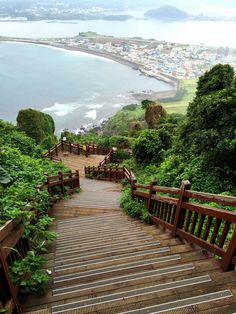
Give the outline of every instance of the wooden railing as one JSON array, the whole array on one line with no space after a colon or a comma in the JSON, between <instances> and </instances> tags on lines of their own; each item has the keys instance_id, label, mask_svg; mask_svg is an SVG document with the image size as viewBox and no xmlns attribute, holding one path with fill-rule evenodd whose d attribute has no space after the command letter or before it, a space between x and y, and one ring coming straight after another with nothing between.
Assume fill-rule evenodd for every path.
<instances>
[{"instance_id":1,"label":"wooden railing","mask_svg":"<svg viewBox=\"0 0 236 314\"><path fill-rule=\"evenodd\" d=\"M236 197L231 197L200 192L190 190L191 185L189 181L183 181L180 188L174 188L159 186L155 180L148 184L138 184L133 172L124 167L123 168L115 167L106 167L94 167L86 168L87 177L95 177L116 182L126 178L130 184L131 188L132 197L143 203L147 208L153 223L161 225L165 228L169 229L174 237L181 237L196 244L205 249L211 252L216 256L221 258L222 267L224 271L234 269L236 262L236 212L223 209L223 206L235 207L236 207Z\"/></svg>"},{"instance_id":2,"label":"wooden railing","mask_svg":"<svg viewBox=\"0 0 236 314\"><path fill-rule=\"evenodd\" d=\"M58 174L54 176L50 176L49 177L47 173L45 173L47 180L45 184L44 185L45 188L45 185L50 195L53 196L56 194L60 194L64 195L65 194L69 194L73 193L76 189L80 188L80 181L79 172L78 170L73 173L70 171L67 173L58 172Z\"/></svg>"},{"instance_id":3,"label":"wooden railing","mask_svg":"<svg viewBox=\"0 0 236 314\"><path fill-rule=\"evenodd\" d=\"M22 260L30 249L29 240L23 236L25 227L21 219L14 219L4 224L0 229L0 310L6 310L6 313L21 313L19 301L18 302L19 285L12 283L10 272L10 267L18 260ZM37 189L41 190L46 188L52 197L56 194L60 194L71 193L80 187L79 172L77 171L74 173L70 172L64 174L60 172L55 176L47 176L45 183L37 187ZM37 210L28 204L26 210L33 210L37 215Z\"/></svg>"},{"instance_id":4,"label":"wooden railing","mask_svg":"<svg viewBox=\"0 0 236 314\"><path fill-rule=\"evenodd\" d=\"M89 167L85 167L85 176L88 178L94 178L102 180L117 182L118 182L122 181L125 177L124 175L124 171L123 167L113 166L109 166L104 165L104 166L93 167L87 166Z\"/></svg>"},{"instance_id":5,"label":"wooden railing","mask_svg":"<svg viewBox=\"0 0 236 314\"><path fill-rule=\"evenodd\" d=\"M51 148L48 151L44 156L49 158L54 159L59 155L59 152L66 152L73 153L77 155L82 155L89 156L90 154L103 155L108 155L111 149L109 148L100 147L94 144L88 144L84 145L77 143L73 143L66 141L60 141L59 143L55 145Z\"/></svg>"},{"instance_id":6,"label":"wooden railing","mask_svg":"<svg viewBox=\"0 0 236 314\"><path fill-rule=\"evenodd\" d=\"M108 152L103 160L103 161L100 162L99 165L101 167L106 165L112 162L112 159L114 152L112 148L111 150L108 151L110 152Z\"/></svg>"}]
</instances>

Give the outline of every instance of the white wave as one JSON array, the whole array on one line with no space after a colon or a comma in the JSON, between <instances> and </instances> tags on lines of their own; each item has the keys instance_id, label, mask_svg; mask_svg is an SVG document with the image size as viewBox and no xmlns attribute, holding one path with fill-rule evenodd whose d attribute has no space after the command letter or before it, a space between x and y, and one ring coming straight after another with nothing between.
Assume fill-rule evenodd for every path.
<instances>
[{"instance_id":1,"label":"white wave","mask_svg":"<svg viewBox=\"0 0 236 314\"><path fill-rule=\"evenodd\" d=\"M117 108L120 108L125 104L116 104L111 107Z\"/></svg>"},{"instance_id":2,"label":"white wave","mask_svg":"<svg viewBox=\"0 0 236 314\"><path fill-rule=\"evenodd\" d=\"M97 111L95 110L92 110L88 111L85 115L86 118L92 118L90 119L95 120L97 117Z\"/></svg>"},{"instance_id":3,"label":"white wave","mask_svg":"<svg viewBox=\"0 0 236 314\"><path fill-rule=\"evenodd\" d=\"M47 108L45 108L41 111L45 112L49 112L53 113L58 116L65 116L69 114L74 112L74 111L82 105L76 103L72 103L64 104L56 103L52 106Z\"/></svg>"},{"instance_id":4,"label":"white wave","mask_svg":"<svg viewBox=\"0 0 236 314\"><path fill-rule=\"evenodd\" d=\"M100 104L93 104L85 106L89 109L96 109L103 108L104 105Z\"/></svg>"}]
</instances>

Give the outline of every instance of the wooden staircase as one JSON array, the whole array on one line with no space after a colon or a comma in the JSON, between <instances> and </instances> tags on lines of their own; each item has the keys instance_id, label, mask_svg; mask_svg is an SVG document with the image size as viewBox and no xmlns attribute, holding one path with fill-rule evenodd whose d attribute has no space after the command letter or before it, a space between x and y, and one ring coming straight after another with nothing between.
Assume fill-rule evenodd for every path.
<instances>
[{"instance_id":1,"label":"wooden staircase","mask_svg":"<svg viewBox=\"0 0 236 314\"><path fill-rule=\"evenodd\" d=\"M52 281L48 293L43 296L32 296L21 301L24 313L56 314L63 313L102 313L130 313L134 314L159 313L232 313L236 312L236 271L223 272L220 267L220 263L209 253L198 246L189 243L184 240L173 238L168 231L155 225L148 225L124 215L119 208L118 200L121 188L119 184L82 178L81 182L82 192L74 196L69 200L64 200L54 205L53 213L57 218L55 225L58 235L58 239L48 255L49 261L46 267L52 271ZM70 166L75 165L75 155L68 155L63 161ZM86 163L90 163L90 157L78 156L78 158L86 158Z\"/></svg>"}]
</instances>

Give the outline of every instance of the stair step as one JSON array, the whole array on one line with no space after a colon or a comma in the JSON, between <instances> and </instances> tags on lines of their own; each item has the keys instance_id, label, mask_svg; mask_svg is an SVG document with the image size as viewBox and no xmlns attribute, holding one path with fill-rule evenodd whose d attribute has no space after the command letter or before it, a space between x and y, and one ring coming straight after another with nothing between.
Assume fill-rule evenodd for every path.
<instances>
[{"instance_id":1,"label":"stair step","mask_svg":"<svg viewBox=\"0 0 236 314\"><path fill-rule=\"evenodd\" d=\"M119 248L120 250L134 247L138 245L142 246L145 245L143 244L148 245L148 243L154 243L149 241L153 241L153 238L147 237L138 238L134 237L136 238L130 238L125 242L122 240L118 241L114 241L110 243L105 243L102 245L98 245L96 244L89 247L78 244L77 250L75 251L76 255L81 254L79 253L86 254L90 253L94 251L95 251L100 254L103 253L108 252L114 248ZM69 261L72 259L71 254L71 250L68 252L60 254L56 253L57 260L61 259L57 256L66 255L66 257L61 257L63 260L70 255ZM157 240L155 243L159 243Z\"/></svg>"},{"instance_id":2,"label":"stair step","mask_svg":"<svg viewBox=\"0 0 236 314\"><path fill-rule=\"evenodd\" d=\"M77 237L78 240L89 239L87 240L93 239L112 236L119 234L136 234L140 233L144 234L144 231L140 230L142 229L138 227L137 228L133 227L127 227L123 228L117 228L114 230L108 230L104 229L103 232L88 232L87 234L85 233L74 230L73 232L69 233L59 233L59 235L57 241L57 242L61 242L65 240Z\"/></svg>"},{"instance_id":3,"label":"stair step","mask_svg":"<svg viewBox=\"0 0 236 314\"><path fill-rule=\"evenodd\" d=\"M57 241L56 244L58 252L59 251L68 248L68 244L71 247L80 245L82 246L87 244L87 248L91 245L95 245L95 244L99 245L99 243L113 243L113 241L119 240L123 239L125 242L125 239L135 239L146 238L153 239L153 237L143 232L136 232L130 233L132 232L126 232L128 233L123 233L113 234L102 237L96 237L88 238L86 242L86 238L81 238L83 239L77 238L75 237Z\"/></svg>"},{"instance_id":4,"label":"stair step","mask_svg":"<svg viewBox=\"0 0 236 314\"><path fill-rule=\"evenodd\" d=\"M188 263L186 264L182 264L175 266L168 267L159 269L142 272L137 273L129 275L119 276L115 276L109 279L95 281L88 283L69 286L70 287L58 288L53 290L53 294L54 296L66 294L76 292L82 291L90 289L93 289L93 291L97 288L101 287L110 286L121 284L130 283L131 281L135 281L140 280L156 277L169 274L173 274L191 270L195 269L192 263Z\"/></svg>"},{"instance_id":5,"label":"stair step","mask_svg":"<svg viewBox=\"0 0 236 314\"><path fill-rule=\"evenodd\" d=\"M64 265L54 267L54 271L57 273L61 272L65 272L66 270L70 270L70 271L74 270L78 271L78 268L86 267L86 269L93 268L101 266L105 263L106 265L113 264L113 265L122 261L124 261L129 262L130 260L141 259L150 255L154 255L164 253L170 252L170 248L169 247L159 248L161 249L148 250L143 252L139 252L129 253L128 254L115 256L107 257L102 258L88 261L84 261L73 263L71 263Z\"/></svg>"},{"instance_id":6,"label":"stair step","mask_svg":"<svg viewBox=\"0 0 236 314\"><path fill-rule=\"evenodd\" d=\"M127 263L114 266L104 267L97 270L90 270L76 273L56 276L54 276L54 284L63 282L65 283L69 281L70 283L75 280L80 280L84 278L87 280L90 278L99 277L110 275L113 273L119 272L136 271L145 266L150 266L161 263L170 261L179 260L182 258L179 254L174 254L176 255L161 256L163 257L154 258L146 260L138 261L132 263L126 264Z\"/></svg>"},{"instance_id":7,"label":"stair step","mask_svg":"<svg viewBox=\"0 0 236 314\"><path fill-rule=\"evenodd\" d=\"M117 241L114 240L112 241L108 239L104 239L100 241L92 241L88 242L78 243L78 246L72 247L70 249L70 241L68 241L68 245L66 247L58 248L56 251L56 256L61 255L69 254L78 252L79 248L86 248L88 249L95 246L95 247L100 245L98 244L105 245L109 246L107 245L115 243L114 244L118 242L121 243L120 239L121 240L125 241L132 241L139 240L143 241L148 240L152 241L154 240L153 237L149 236L146 236L135 235L131 236L122 236L117 238Z\"/></svg>"},{"instance_id":8,"label":"stair step","mask_svg":"<svg viewBox=\"0 0 236 314\"><path fill-rule=\"evenodd\" d=\"M170 302L144 308L140 309L124 312L121 314L148 314L161 313L173 310L184 308L188 306L194 306L203 303L211 302L231 297L233 296L232 292L229 290L224 290L220 291L207 294L203 294L198 296L182 299L175 301Z\"/></svg>"},{"instance_id":9,"label":"stair step","mask_svg":"<svg viewBox=\"0 0 236 314\"><path fill-rule=\"evenodd\" d=\"M97 305L109 303L109 307L113 303L119 301L125 301L127 305L127 299L135 298L135 301L139 296L139 302L141 298L146 300L150 298L154 298L157 293L162 291L181 288L182 287L191 286L211 281L210 276L206 275L205 276L195 277L181 280L177 281L173 281L151 286L133 290L125 291L119 293L111 294L106 295L74 302L60 305L52 306L52 313L61 313L79 309L80 310L90 306L96 307Z\"/></svg>"},{"instance_id":10,"label":"stair step","mask_svg":"<svg viewBox=\"0 0 236 314\"><path fill-rule=\"evenodd\" d=\"M69 263L69 262L73 263L79 261L87 261L92 259L93 260L104 257L109 256L124 256L130 253L137 252L143 251L142 252L146 251L147 248L155 248L160 246L160 242L149 242L148 244L144 245L136 245L130 246L127 248L123 248L123 245L119 248L114 250L108 249L107 248L105 252L99 252L98 254L97 249L96 251L89 254L88 253L80 254L80 252L78 252L78 256L74 257L75 258L68 257L64 259L59 261L55 260L55 265L60 265L64 263ZM130 252L129 253L125 253L128 252Z\"/></svg>"}]
</instances>

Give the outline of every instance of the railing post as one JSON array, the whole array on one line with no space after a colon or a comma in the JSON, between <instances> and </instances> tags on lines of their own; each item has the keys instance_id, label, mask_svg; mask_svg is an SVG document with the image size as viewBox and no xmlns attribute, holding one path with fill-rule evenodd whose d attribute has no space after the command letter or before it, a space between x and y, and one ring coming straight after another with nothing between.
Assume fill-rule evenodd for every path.
<instances>
[{"instance_id":1,"label":"railing post","mask_svg":"<svg viewBox=\"0 0 236 314\"><path fill-rule=\"evenodd\" d=\"M137 182L137 180L132 177L131 178L131 194L133 199L134 197L134 191L138 189L135 187L135 186Z\"/></svg>"},{"instance_id":2,"label":"railing post","mask_svg":"<svg viewBox=\"0 0 236 314\"><path fill-rule=\"evenodd\" d=\"M69 150L71 154L72 152L72 145L70 141L69 143Z\"/></svg>"},{"instance_id":3,"label":"railing post","mask_svg":"<svg viewBox=\"0 0 236 314\"><path fill-rule=\"evenodd\" d=\"M110 166L109 169L109 179L111 182L113 178L112 177L112 166Z\"/></svg>"},{"instance_id":4,"label":"railing post","mask_svg":"<svg viewBox=\"0 0 236 314\"><path fill-rule=\"evenodd\" d=\"M85 154L87 158L89 155L89 145L86 145L86 153Z\"/></svg>"},{"instance_id":5,"label":"railing post","mask_svg":"<svg viewBox=\"0 0 236 314\"><path fill-rule=\"evenodd\" d=\"M80 144L77 144L77 154L80 155Z\"/></svg>"},{"instance_id":6,"label":"railing post","mask_svg":"<svg viewBox=\"0 0 236 314\"><path fill-rule=\"evenodd\" d=\"M176 232L178 228L182 228L184 223L184 213L182 210L182 203L184 202L188 202L188 198L184 197L184 193L185 191L190 189L191 188L191 184L187 179L186 181L182 181L177 207L175 214L175 217L174 224L172 232L172 236L175 237L177 236Z\"/></svg>"},{"instance_id":7,"label":"railing post","mask_svg":"<svg viewBox=\"0 0 236 314\"><path fill-rule=\"evenodd\" d=\"M46 178L46 183L48 192L51 196L52 192L50 184L50 180L49 175L46 171L44 174L44 175Z\"/></svg>"},{"instance_id":8,"label":"railing post","mask_svg":"<svg viewBox=\"0 0 236 314\"><path fill-rule=\"evenodd\" d=\"M95 146L93 142L93 154L95 154Z\"/></svg>"},{"instance_id":9,"label":"railing post","mask_svg":"<svg viewBox=\"0 0 236 314\"><path fill-rule=\"evenodd\" d=\"M64 196L64 188L63 175L61 171L59 173L58 171L59 179L61 181L60 184L61 188L61 192Z\"/></svg>"},{"instance_id":10,"label":"railing post","mask_svg":"<svg viewBox=\"0 0 236 314\"><path fill-rule=\"evenodd\" d=\"M107 178L107 168L105 164L103 168L104 168L104 175L106 181Z\"/></svg>"},{"instance_id":11,"label":"railing post","mask_svg":"<svg viewBox=\"0 0 236 314\"><path fill-rule=\"evenodd\" d=\"M152 195L156 194L156 191L153 190L153 187L157 185L157 180L155 179L150 182L149 192L148 207L148 211L150 214L152 207Z\"/></svg>"},{"instance_id":12,"label":"railing post","mask_svg":"<svg viewBox=\"0 0 236 314\"><path fill-rule=\"evenodd\" d=\"M116 165L115 174L115 181L118 182L119 180L119 169L118 165Z\"/></svg>"},{"instance_id":13,"label":"railing post","mask_svg":"<svg viewBox=\"0 0 236 314\"><path fill-rule=\"evenodd\" d=\"M123 166L123 170L122 179L125 179L125 168L126 170L125 166Z\"/></svg>"},{"instance_id":14,"label":"railing post","mask_svg":"<svg viewBox=\"0 0 236 314\"><path fill-rule=\"evenodd\" d=\"M235 270L234 269L235 266L232 264L232 260L235 255L236 257L236 226L235 224L234 231L234 232L232 236L226 252L224 258L222 260L222 267L223 271Z\"/></svg>"},{"instance_id":15,"label":"railing post","mask_svg":"<svg viewBox=\"0 0 236 314\"><path fill-rule=\"evenodd\" d=\"M64 151L64 142L65 141L61 140L61 150Z\"/></svg>"},{"instance_id":16,"label":"railing post","mask_svg":"<svg viewBox=\"0 0 236 314\"><path fill-rule=\"evenodd\" d=\"M3 272L4 278L4 282L6 282L7 287L6 291L8 296L10 296L9 300L10 299L12 299L14 304L14 312L18 314L19 313L21 313L20 304L19 304L15 288L11 280L11 278L8 265L3 255L2 249L0 247L0 262L1 268Z\"/></svg>"},{"instance_id":17,"label":"railing post","mask_svg":"<svg viewBox=\"0 0 236 314\"><path fill-rule=\"evenodd\" d=\"M77 188L80 188L80 181L79 170L76 170L77 184Z\"/></svg>"},{"instance_id":18,"label":"railing post","mask_svg":"<svg viewBox=\"0 0 236 314\"><path fill-rule=\"evenodd\" d=\"M69 173L69 177L70 181L69 183L72 191L73 189L73 183L72 172L70 169Z\"/></svg>"},{"instance_id":19,"label":"railing post","mask_svg":"<svg viewBox=\"0 0 236 314\"><path fill-rule=\"evenodd\" d=\"M55 146L56 156L58 156L58 149L57 145Z\"/></svg>"}]
</instances>

